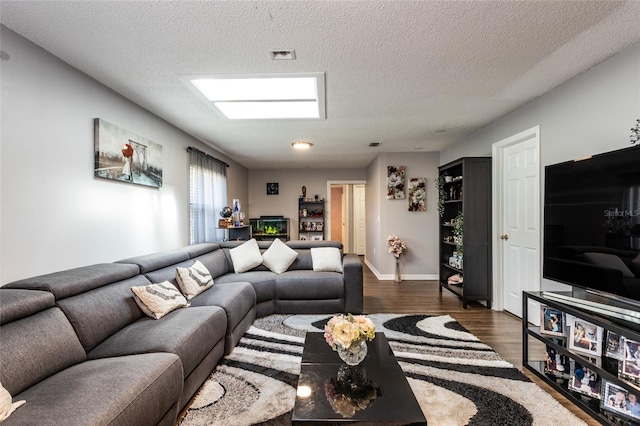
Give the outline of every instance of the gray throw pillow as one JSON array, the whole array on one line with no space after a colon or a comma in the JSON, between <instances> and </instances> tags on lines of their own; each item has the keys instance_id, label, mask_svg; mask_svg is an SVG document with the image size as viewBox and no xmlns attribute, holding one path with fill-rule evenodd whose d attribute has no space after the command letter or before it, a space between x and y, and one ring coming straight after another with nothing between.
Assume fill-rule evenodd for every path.
<instances>
[{"instance_id":1,"label":"gray throw pillow","mask_svg":"<svg viewBox=\"0 0 640 426\"><path fill-rule=\"evenodd\" d=\"M633 278L635 277L633 273L624 263L619 257L611 254L588 252L589 253L584 253L584 257L588 260L588 262L596 266L605 267L618 270L622 272L624 278Z\"/></svg>"}]
</instances>

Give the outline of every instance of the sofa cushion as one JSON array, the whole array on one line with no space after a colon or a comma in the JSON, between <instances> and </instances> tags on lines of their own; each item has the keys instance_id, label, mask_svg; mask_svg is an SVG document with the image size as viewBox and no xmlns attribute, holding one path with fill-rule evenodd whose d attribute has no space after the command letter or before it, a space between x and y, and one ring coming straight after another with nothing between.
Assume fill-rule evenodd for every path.
<instances>
[{"instance_id":1,"label":"sofa cushion","mask_svg":"<svg viewBox=\"0 0 640 426\"><path fill-rule=\"evenodd\" d=\"M289 271L277 276L275 286L276 300L288 299L293 300L336 299L340 299L344 298L344 284L343 275L339 273L333 272L293 271Z\"/></svg>"},{"instance_id":2,"label":"sofa cushion","mask_svg":"<svg viewBox=\"0 0 640 426\"><path fill-rule=\"evenodd\" d=\"M189 300L214 285L214 284L210 271L198 260L189 268L176 267L176 279L179 287L186 299Z\"/></svg>"},{"instance_id":3,"label":"sofa cushion","mask_svg":"<svg viewBox=\"0 0 640 426\"><path fill-rule=\"evenodd\" d=\"M342 257L339 249L334 247L317 247L311 248L311 252L313 267L313 271L336 272L342 272Z\"/></svg>"},{"instance_id":4,"label":"sofa cushion","mask_svg":"<svg viewBox=\"0 0 640 426\"><path fill-rule=\"evenodd\" d=\"M135 302L130 287L151 284L142 274L134 277L59 301L58 304L71 323L86 352L91 351L94 347L119 330L143 317L144 313Z\"/></svg>"},{"instance_id":5,"label":"sofa cushion","mask_svg":"<svg viewBox=\"0 0 640 426\"><path fill-rule=\"evenodd\" d=\"M138 266L139 270L142 274L189 260L190 254L186 251L170 251L168 252L155 253L121 260L115 263L118 264L132 264Z\"/></svg>"},{"instance_id":6,"label":"sofa cushion","mask_svg":"<svg viewBox=\"0 0 640 426\"><path fill-rule=\"evenodd\" d=\"M137 265L111 263L109 264L97 264L48 274L13 282L5 285L4 288L14 288L49 291L54 294L56 301L79 294L116 282L130 278L139 274L140 270Z\"/></svg>"},{"instance_id":7,"label":"sofa cushion","mask_svg":"<svg viewBox=\"0 0 640 426\"><path fill-rule=\"evenodd\" d=\"M276 274L280 274L286 271L293 262L294 262L298 255L296 251L290 248L278 238L277 238L273 240L271 245L262 255L264 265L270 270Z\"/></svg>"},{"instance_id":8,"label":"sofa cushion","mask_svg":"<svg viewBox=\"0 0 640 426\"><path fill-rule=\"evenodd\" d=\"M590 263L597 266L609 268L618 270L622 272L624 278L634 278L634 274L631 271L618 256L611 254L591 252L583 253L584 258Z\"/></svg>"},{"instance_id":9,"label":"sofa cushion","mask_svg":"<svg viewBox=\"0 0 640 426\"><path fill-rule=\"evenodd\" d=\"M255 239L252 239L234 248L229 250L233 265L234 270L236 273L240 273L248 271L262 264L263 260L259 247Z\"/></svg>"},{"instance_id":10,"label":"sofa cushion","mask_svg":"<svg viewBox=\"0 0 640 426\"><path fill-rule=\"evenodd\" d=\"M0 346L0 383L15 397L21 392L39 382L73 365L80 363L86 359L86 354L71 325L61 310L57 306L27 317L7 324L0 327L0 335L2 339Z\"/></svg>"},{"instance_id":11,"label":"sofa cushion","mask_svg":"<svg viewBox=\"0 0 640 426\"><path fill-rule=\"evenodd\" d=\"M256 294L256 302L258 303L275 299L275 280L277 276L276 274L270 271L250 271L240 274L230 273L217 278L216 281L216 285L225 283L248 282L253 286Z\"/></svg>"},{"instance_id":12,"label":"sofa cushion","mask_svg":"<svg viewBox=\"0 0 640 426\"><path fill-rule=\"evenodd\" d=\"M151 284L144 286L140 286L132 287L131 290L134 294L134 299L143 312L150 317L156 319L160 319L168 313L180 308L189 306L187 300L173 284L167 281L161 283Z\"/></svg>"},{"instance_id":13,"label":"sofa cushion","mask_svg":"<svg viewBox=\"0 0 640 426\"><path fill-rule=\"evenodd\" d=\"M178 309L168 314L159 320L154 320L148 317L144 317L119 331L107 339L87 354L89 359L96 359L117 356L156 352L167 352L177 354L182 361L185 377L187 377L200 362L220 340L224 339L227 324L225 310L214 306L205 307L191 307L187 309Z\"/></svg>"},{"instance_id":14,"label":"sofa cushion","mask_svg":"<svg viewBox=\"0 0 640 426\"><path fill-rule=\"evenodd\" d=\"M18 397L27 401L27 405L16 411L2 426L21 425L52 424L70 426L101 425L156 425L169 413L175 422L178 411L177 405L183 386L183 375L182 366L178 357L172 354L162 353L146 354L108 358L80 363L52 376L21 393Z\"/></svg>"},{"instance_id":15,"label":"sofa cushion","mask_svg":"<svg viewBox=\"0 0 640 426\"><path fill-rule=\"evenodd\" d=\"M50 292L15 289L7 289L0 287L0 324L5 324L26 317L54 306L55 302L54 296Z\"/></svg>"}]
</instances>

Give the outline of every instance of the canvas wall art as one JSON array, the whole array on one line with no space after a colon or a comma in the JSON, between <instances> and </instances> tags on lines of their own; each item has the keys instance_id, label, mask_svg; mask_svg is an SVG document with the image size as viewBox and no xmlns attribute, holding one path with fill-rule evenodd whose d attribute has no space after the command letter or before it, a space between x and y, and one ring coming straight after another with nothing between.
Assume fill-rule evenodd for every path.
<instances>
[{"instance_id":1,"label":"canvas wall art","mask_svg":"<svg viewBox=\"0 0 640 426\"><path fill-rule=\"evenodd\" d=\"M162 187L162 146L145 138L130 132L104 120L97 118L94 121L94 134L95 164L94 175L98 177L159 188Z\"/></svg>"},{"instance_id":2,"label":"canvas wall art","mask_svg":"<svg viewBox=\"0 0 640 426\"><path fill-rule=\"evenodd\" d=\"M426 189L425 178L410 178L408 188L409 211L426 211Z\"/></svg>"},{"instance_id":3,"label":"canvas wall art","mask_svg":"<svg viewBox=\"0 0 640 426\"><path fill-rule=\"evenodd\" d=\"M387 195L387 199L405 199L405 166L388 166L388 174Z\"/></svg>"}]
</instances>

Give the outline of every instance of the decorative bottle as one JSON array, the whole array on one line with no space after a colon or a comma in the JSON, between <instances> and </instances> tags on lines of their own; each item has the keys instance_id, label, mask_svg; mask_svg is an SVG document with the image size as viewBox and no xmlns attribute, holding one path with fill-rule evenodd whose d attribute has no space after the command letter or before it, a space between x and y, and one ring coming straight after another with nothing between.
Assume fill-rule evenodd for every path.
<instances>
[{"instance_id":1,"label":"decorative bottle","mask_svg":"<svg viewBox=\"0 0 640 426\"><path fill-rule=\"evenodd\" d=\"M233 216L234 226L240 226L240 203L239 199L233 199L232 216Z\"/></svg>"}]
</instances>

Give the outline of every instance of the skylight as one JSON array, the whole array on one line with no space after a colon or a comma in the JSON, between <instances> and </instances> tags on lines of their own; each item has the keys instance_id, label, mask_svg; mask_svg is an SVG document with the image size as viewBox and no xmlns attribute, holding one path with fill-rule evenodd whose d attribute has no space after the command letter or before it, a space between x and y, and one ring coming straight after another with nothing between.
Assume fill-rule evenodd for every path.
<instances>
[{"instance_id":1,"label":"skylight","mask_svg":"<svg viewBox=\"0 0 640 426\"><path fill-rule=\"evenodd\" d=\"M324 84L324 73L312 73L310 74L275 74L253 75L224 75L189 77L188 81L214 106L229 119L325 119Z\"/></svg>"}]
</instances>

